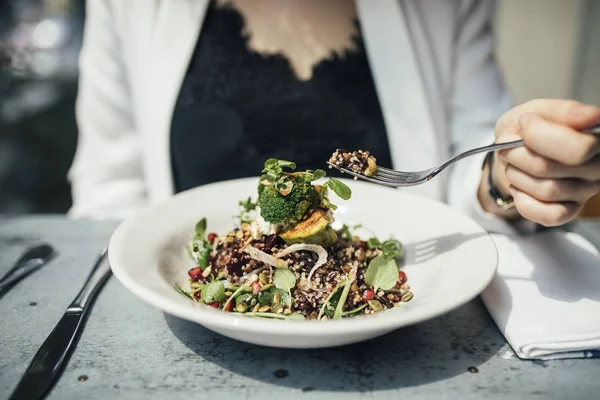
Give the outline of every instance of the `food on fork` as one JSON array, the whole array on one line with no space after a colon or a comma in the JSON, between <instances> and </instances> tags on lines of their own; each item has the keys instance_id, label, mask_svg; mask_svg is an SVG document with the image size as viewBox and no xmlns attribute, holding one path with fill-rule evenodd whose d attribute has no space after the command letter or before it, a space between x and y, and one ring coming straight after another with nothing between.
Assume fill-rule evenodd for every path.
<instances>
[{"instance_id":1,"label":"food on fork","mask_svg":"<svg viewBox=\"0 0 600 400\"><path fill-rule=\"evenodd\" d=\"M266 162L259 180L257 200L248 199L240 202L239 223L226 234L208 233L206 218L197 223L194 237L187 248L196 266L188 271L188 289L176 284L177 289L192 300L216 308L246 316L281 319L323 320L370 314L399 306L413 297L404 272L399 269L396 262L403 258L403 246L398 240L392 239L381 242L375 237L362 241L355 233L359 226L333 228L335 206L329 199L330 190L343 200L351 199L351 190L342 181L332 178L319 185L314 182L325 177L325 171L319 169L296 172L294 162L270 159Z\"/></svg>"},{"instance_id":2,"label":"food on fork","mask_svg":"<svg viewBox=\"0 0 600 400\"><path fill-rule=\"evenodd\" d=\"M341 149L337 149L332 155L328 162L339 168L345 168L356 173L362 174L369 177L374 176L377 170L376 158L370 155L369 151L360 150L351 152Z\"/></svg>"}]
</instances>

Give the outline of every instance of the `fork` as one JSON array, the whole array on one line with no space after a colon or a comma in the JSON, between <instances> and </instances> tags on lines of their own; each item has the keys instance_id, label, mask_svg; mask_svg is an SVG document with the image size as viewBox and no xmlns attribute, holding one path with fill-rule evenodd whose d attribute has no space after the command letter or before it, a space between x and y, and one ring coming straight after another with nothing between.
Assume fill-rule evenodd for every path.
<instances>
[{"instance_id":1,"label":"fork","mask_svg":"<svg viewBox=\"0 0 600 400\"><path fill-rule=\"evenodd\" d=\"M485 153L498 150L514 148L524 145L523 139L510 142L494 144L473 149L464 152L452 158L441 165L430 169L410 172L406 171L398 171L378 166L375 174L369 177L363 174L352 171L346 168L340 167L328 162L329 166L338 169L343 173L347 173L355 177L374 183L391 187L398 187L415 186L427 182L451 165L460 160L473 155L481 153ZM589 134L600 135L600 124L581 131Z\"/></svg>"}]
</instances>

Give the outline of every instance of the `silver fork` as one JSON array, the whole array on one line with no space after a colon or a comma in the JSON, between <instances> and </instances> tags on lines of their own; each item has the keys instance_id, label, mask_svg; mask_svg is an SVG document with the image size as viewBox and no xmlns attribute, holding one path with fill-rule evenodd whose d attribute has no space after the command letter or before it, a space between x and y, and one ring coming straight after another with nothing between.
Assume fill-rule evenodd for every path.
<instances>
[{"instance_id":1,"label":"silver fork","mask_svg":"<svg viewBox=\"0 0 600 400\"><path fill-rule=\"evenodd\" d=\"M469 150L458 155L449 160L440 166L425 170L412 172L402 171L397 171L378 166L375 174L369 177L363 174L352 171L346 168L339 167L327 161L330 166L355 177L374 183L386 186L393 187L415 186L429 181L449 166L462 159L476 154L517 147L524 145L523 140L509 142L489 145ZM591 128L581 131L589 134L600 135L600 124Z\"/></svg>"}]
</instances>

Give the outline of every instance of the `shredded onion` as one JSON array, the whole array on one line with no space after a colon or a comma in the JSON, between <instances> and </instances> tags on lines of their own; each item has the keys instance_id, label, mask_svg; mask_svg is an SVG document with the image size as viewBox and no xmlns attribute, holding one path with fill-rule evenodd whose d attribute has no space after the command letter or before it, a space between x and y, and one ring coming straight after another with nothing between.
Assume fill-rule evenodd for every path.
<instances>
[{"instance_id":1,"label":"shredded onion","mask_svg":"<svg viewBox=\"0 0 600 400\"><path fill-rule=\"evenodd\" d=\"M249 254L251 258L255 260L260 261L268 265L273 266L277 268L283 268L287 267L287 263L272 256L260 250L248 245L244 250Z\"/></svg>"},{"instance_id":2,"label":"shredded onion","mask_svg":"<svg viewBox=\"0 0 600 400\"><path fill-rule=\"evenodd\" d=\"M313 285L311 280L312 276L316 270L327 262L328 253L322 246L313 244L294 244L279 252L276 256L278 258L285 256L294 252L301 251L310 251L318 254L318 260L308 274L307 279L310 288Z\"/></svg>"}]
</instances>

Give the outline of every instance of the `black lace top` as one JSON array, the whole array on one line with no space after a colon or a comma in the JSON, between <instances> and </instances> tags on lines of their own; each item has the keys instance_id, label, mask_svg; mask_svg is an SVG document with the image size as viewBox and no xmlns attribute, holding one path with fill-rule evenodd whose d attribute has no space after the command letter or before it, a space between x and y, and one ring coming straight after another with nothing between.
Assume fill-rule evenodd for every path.
<instances>
[{"instance_id":1,"label":"black lace top","mask_svg":"<svg viewBox=\"0 0 600 400\"><path fill-rule=\"evenodd\" d=\"M391 157L381 111L361 38L355 37L358 51L348 51L343 58L333 56L314 66L312 79L305 81L298 79L291 69L287 59L279 55L264 56L249 49L242 33L244 21L241 15L233 8L218 8L212 5L208 12L174 110L171 129L171 153L175 187L177 192L215 181L259 175L265 160L271 157L295 161L300 169L325 168L327 160L336 148L369 150L376 156L379 165L391 165Z\"/></svg>"}]
</instances>

